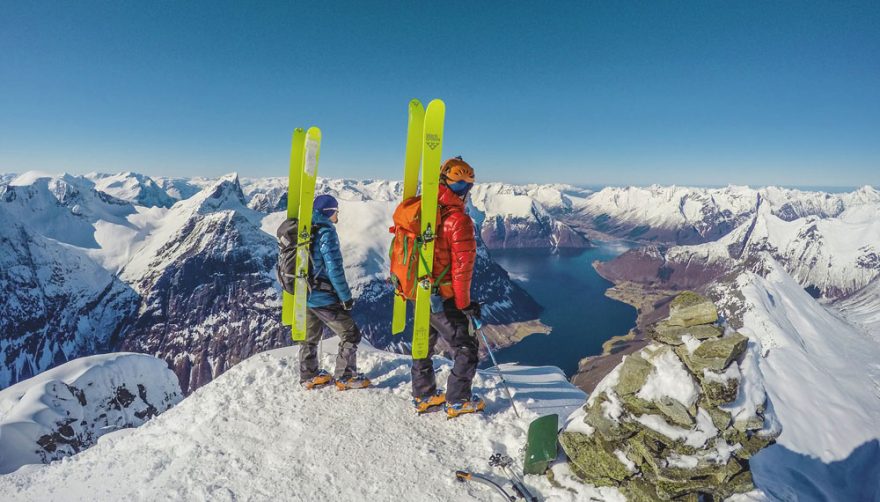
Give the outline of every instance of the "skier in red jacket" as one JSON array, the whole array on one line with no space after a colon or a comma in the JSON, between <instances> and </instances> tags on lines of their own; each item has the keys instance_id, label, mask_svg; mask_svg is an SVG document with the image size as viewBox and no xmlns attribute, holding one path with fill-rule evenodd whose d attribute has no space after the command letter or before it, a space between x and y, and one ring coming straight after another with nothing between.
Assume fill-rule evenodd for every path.
<instances>
[{"instance_id":1,"label":"skier in red jacket","mask_svg":"<svg viewBox=\"0 0 880 502\"><path fill-rule=\"evenodd\" d=\"M480 304L471 301L470 290L476 255L476 244L474 223L465 210L465 201L474 181L474 171L460 156L446 161L441 168L441 182L439 190L440 223L435 242L433 271L441 271L449 267L448 281L443 281L439 287L439 294L442 299L442 308L432 308L429 339L429 358L413 360L412 371L413 402L420 413L438 405L444 405L449 418L462 414L482 411L485 407L484 401L470 392L478 361L478 340L469 332L469 317L480 317ZM445 394L436 388L436 382L432 359L438 334L450 345L454 353L454 365L447 381L447 390Z\"/></svg>"}]
</instances>

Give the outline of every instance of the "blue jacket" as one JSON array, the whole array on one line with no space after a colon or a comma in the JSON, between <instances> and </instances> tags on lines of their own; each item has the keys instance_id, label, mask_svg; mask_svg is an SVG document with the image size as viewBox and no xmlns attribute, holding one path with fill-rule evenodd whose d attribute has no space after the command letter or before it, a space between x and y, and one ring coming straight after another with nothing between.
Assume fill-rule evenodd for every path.
<instances>
[{"instance_id":1,"label":"blue jacket","mask_svg":"<svg viewBox=\"0 0 880 502\"><path fill-rule=\"evenodd\" d=\"M310 249L312 262L312 275L319 280L328 281L333 286L334 292L322 291L315 289L310 293L307 303L308 307L322 307L350 300L352 295L345 277L342 257L338 235L333 223L322 213L318 211L313 211L313 224L316 228L313 235L313 243Z\"/></svg>"}]
</instances>

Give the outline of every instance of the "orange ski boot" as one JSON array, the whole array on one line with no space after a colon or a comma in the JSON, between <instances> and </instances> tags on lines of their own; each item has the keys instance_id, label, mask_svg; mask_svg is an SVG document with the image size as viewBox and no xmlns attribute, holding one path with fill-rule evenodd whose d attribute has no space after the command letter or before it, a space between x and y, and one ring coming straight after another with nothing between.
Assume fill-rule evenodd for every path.
<instances>
[{"instance_id":1,"label":"orange ski boot","mask_svg":"<svg viewBox=\"0 0 880 502\"><path fill-rule=\"evenodd\" d=\"M463 414L482 412L485 408L485 402L480 397L473 395L468 400L452 403L446 402L445 408L447 413L447 419L455 418Z\"/></svg>"},{"instance_id":2,"label":"orange ski boot","mask_svg":"<svg viewBox=\"0 0 880 502\"><path fill-rule=\"evenodd\" d=\"M319 372L313 377L300 383L306 390L311 390L323 387L333 382L333 378L327 371L323 370L319 370Z\"/></svg>"},{"instance_id":3,"label":"orange ski boot","mask_svg":"<svg viewBox=\"0 0 880 502\"><path fill-rule=\"evenodd\" d=\"M422 414L432 410L431 409L445 404L445 393L439 390L437 390L434 395L423 398L414 398L412 401L418 414Z\"/></svg>"},{"instance_id":4,"label":"orange ski boot","mask_svg":"<svg viewBox=\"0 0 880 502\"><path fill-rule=\"evenodd\" d=\"M361 373L359 373L354 376L348 378L338 379L335 382L337 390L342 391L353 389L362 389L370 386L372 382Z\"/></svg>"}]
</instances>

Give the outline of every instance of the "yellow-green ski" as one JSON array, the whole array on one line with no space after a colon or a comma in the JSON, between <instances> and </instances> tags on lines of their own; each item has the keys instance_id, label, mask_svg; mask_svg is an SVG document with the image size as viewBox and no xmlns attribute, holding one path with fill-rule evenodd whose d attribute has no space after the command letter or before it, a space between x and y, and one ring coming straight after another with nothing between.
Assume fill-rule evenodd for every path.
<instances>
[{"instance_id":1,"label":"yellow-green ski","mask_svg":"<svg viewBox=\"0 0 880 502\"><path fill-rule=\"evenodd\" d=\"M310 253L312 214L321 140L321 131L316 127L310 127L306 134L304 149L304 158L300 186L297 250L296 254L294 308L294 321L292 331L292 340L297 341L303 341L306 337L306 316L308 287L308 276Z\"/></svg>"},{"instance_id":2,"label":"yellow-green ski","mask_svg":"<svg viewBox=\"0 0 880 502\"><path fill-rule=\"evenodd\" d=\"M413 359L423 359L428 357L428 348L431 305L431 296L433 287L432 274L434 247L434 240L436 233L440 168L442 159L442 144L445 113L445 105L443 101L436 99L429 103L426 112L423 132L421 210L420 216L422 249L418 275L420 279L417 287L412 349Z\"/></svg>"},{"instance_id":3,"label":"yellow-green ski","mask_svg":"<svg viewBox=\"0 0 880 502\"><path fill-rule=\"evenodd\" d=\"M300 198L300 191L301 177L303 166L305 137L306 135L304 129L300 128L296 128L293 134L289 171L289 176L287 206L287 219L298 218ZM294 296L282 290L283 301L282 306L282 324L286 326L293 325L294 319Z\"/></svg>"},{"instance_id":4,"label":"yellow-green ski","mask_svg":"<svg viewBox=\"0 0 880 502\"><path fill-rule=\"evenodd\" d=\"M416 195L418 187L419 169L421 164L425 110L419 100L414 99L409 102L408 113L408 124L405 154L405 165L402 200L406 200ZM394 298L392 325L392 334L398 334L405 330L406 324L406 299L396 294Z\"/></svg>"}]
</instances>

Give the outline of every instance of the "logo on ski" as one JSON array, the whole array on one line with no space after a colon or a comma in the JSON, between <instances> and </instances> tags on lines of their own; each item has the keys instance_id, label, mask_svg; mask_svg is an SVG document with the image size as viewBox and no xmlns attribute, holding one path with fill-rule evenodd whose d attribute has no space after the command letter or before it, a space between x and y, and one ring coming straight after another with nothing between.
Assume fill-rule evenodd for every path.
<instances>
[{"instance_id":1,"label":"logo on ski","mask_svg":"<svg viewBox=\"0 0 880 502\"><path fill-rule=\"evenodd\" d=\"M425 144L432 150L433 150L440 145L442 141L440 135L428 133L426 136Z\"/></svg>"}]
</instances>

